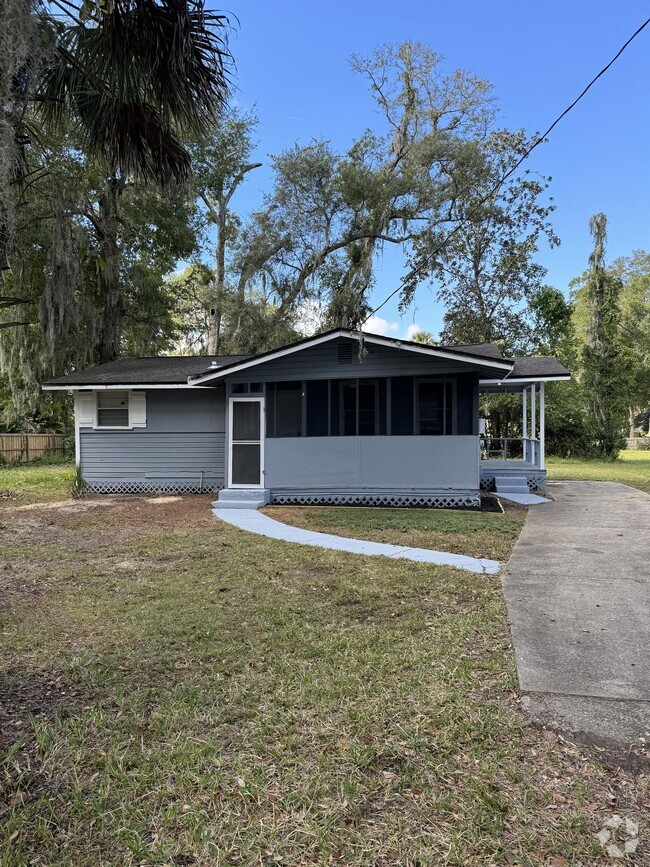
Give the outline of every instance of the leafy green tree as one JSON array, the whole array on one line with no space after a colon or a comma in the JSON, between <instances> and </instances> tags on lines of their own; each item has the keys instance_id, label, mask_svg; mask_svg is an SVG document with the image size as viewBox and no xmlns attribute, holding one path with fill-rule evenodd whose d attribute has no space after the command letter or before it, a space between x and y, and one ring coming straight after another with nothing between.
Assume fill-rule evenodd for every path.
<instances>
[{"instance_id":1,"label":"leafy green tree","mask_svg":"<svg viewBox=\"0 0 650 867\"><path fill-rule=\"evenodd\" d=\"M606 216L601 213L593 216L590 221L590 229L594 242L594 248L590 257L585 288L586 306L588 316L586 342L582 351L581 378L589 414L594 424L596 446L604 459L615 460L623 443L623 433L627 419L628 400L631 384L629 371L630 357L621 340L621 317L620 304L623 285L621 279L607 270L605 266Z\"/></svg>"},{"instance_id":2,"label":"leafy green tree","mask_svg":"<svg viewBox=\"0 0 650 867\"><path fill-rule=\"evenodd\" d=\"M463 144L482 137L495 112L489 84L461 70L445 76L440 56L418 42L405 42L399 45L385 45L367 58L352 57L352 70L365 78L380 112L380 130L364 132L344 155L336 152L328 142L315 141L303 147L297 145L272 158L276 183L262 210L252 216L240 238L237 265L240 298L250 289L273 296L277 317L282 318L308 299L317 299L325 308L324 324L359 326L367 314L367 295L373 284L375 260L387 244L406 250L420 237L448 220L449 204L455 194L454 179L469 156Z\"/></svg>"},{"instance_id":3,"label":"leafy green tree","mask_svg":"<svg viewBox=\"0 0 650 867\"><path fill-rule=\"evenodd\" d=\"M501 185L500 180L531 145L526 133L499 130L471 146L473 158L466 161L463 176L450 206L450 223L455 229L443 226L417 240L412 261L413 268L430 276L437 288L437 298L445 307L443 342L452 343L496 342L507 352L522 351L534 338L534 320L530 306L543 290L546 270L534 260L541 240L545 239L553 246L559 242L548 220L555 207L544 197L550 179L529 174L513 175ZM411 302L416 284L408 283L401 299L403 307Z\"/></svg>"},{"instance_id":4,"label":"leafy green tree","mask_svg":"<svg viewBox=\"0 0 650 867\"><path fill-rule=\"evenodd\" d=\"M21 301L27 326L0 330L0 366L12 397L4 416L26 420L41 412L51 398L40 391L40 380L94 363L98 359L104 309L102 224L99 215L104 175L99 165L84 156L71 137L62 142L59 137L39 143L49 171L38 179L20 211L16 244L12 254L13 266L4 283L10 296ZM163 278L174 270L179 259L192 257L198 246L197 235L200 230L194 202L187 199L182 186L169 187L163 194L157 186L134 181L124 184L116 240L116 276L120 297L120 347L130 354L156 354L172 345L175 334L174 314L177 300L170 294ZM8 307L0 312L0 322L13 314Z\"/></svg>"},{"instance_id":5,"label":"leafy green tree","mask_svg":"<svg viewBox=\"0 0 650 867\"><path fill-rule=\"evenodd\" d=\"M220 353L224 310L227 303L227 292L232 291L232 287L227 285L226 269L227 249L236 237L240 222L232 210L232 199L248 174L263 164L250 160L254 144L252 138L258 122L252 113L244 113L234 107L221 116L218 123L192 147L192 155L194 170L194 183L197 193L205 208L208 224L214 227L214 272L211 297L207 299L209 315L208 321L207 352L212 355Z\"/></svg>"}]
</instances>

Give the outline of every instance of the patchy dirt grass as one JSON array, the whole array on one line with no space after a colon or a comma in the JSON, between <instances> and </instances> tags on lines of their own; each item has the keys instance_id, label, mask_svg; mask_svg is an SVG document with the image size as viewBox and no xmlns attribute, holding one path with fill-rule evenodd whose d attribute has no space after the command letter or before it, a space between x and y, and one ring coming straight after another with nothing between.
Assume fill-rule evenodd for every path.
<instances>
[{"instance_id":1,"label":"patchy dirt grass","mask_svg":"<svg viewBox=\"0 0 650 867\"><path fill-rule=\"evenodd\" d=\"M0 613L3 672L0 690L3 757L0 767L0 864L9 865L195 864L200 865L379 865L593 865L607 862L595 835L615 813L640 824L640 846L627 863L648 864L648 779L644 770L625 771L601 761L600 754L530 725L519 704L499 578L420 564L301 547L247 535L214 519L207 496L169 500L111 496L101 507L86 507L92 500L56 508L0 509L10 606Z\"/></svg>"},{"instance_id":2,"label":"patchy dirt grass","mask_svg":"<svg viewBox=\"0 0 650 867\"><path fill-rule=\"evenodd\" d=\"M288 524L315 531L409 547L417 547L498 560L502 562L507 561L525 520L526 510L513 504L491 511L480 512L459 510L308 506L270 506L263 510L269 516Z\"/></svg>"}]
</instances>

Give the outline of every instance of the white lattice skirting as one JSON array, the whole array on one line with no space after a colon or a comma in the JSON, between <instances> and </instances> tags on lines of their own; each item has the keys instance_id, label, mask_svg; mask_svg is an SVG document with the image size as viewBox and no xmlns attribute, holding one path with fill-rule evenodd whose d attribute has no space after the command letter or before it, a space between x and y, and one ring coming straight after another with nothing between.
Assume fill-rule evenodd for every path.
<instances>
[{"instance_id":1,"label":"white lattice skirting","mask_svg":"<svg viewBox=\"0 0 650 867\"><path fill-rule=\"evenodd\" d=\"M349 494L285 494L279 494L271 496L271 503L275 505L311 505L354 506L433 508L480 508L480 494L456 495L437 494L433 495Z\"/></svg>"},{"instance_id":2,"label":"white lattice skirting","mask_svg":"<svg viewBox=\"0 0 650 867\"><path fill-rule=\"evenodd\" d=\"M202 485L198 482L189 481L181 482L159 482L143 480L141 481L116 481L86 482L84 488L87 493L113 494L144 493L153 494L216 493L224 487L224 482L206 482Z\"/></svg>"},{"instance_id":3,"label":"white lattice skirting","mask_svg":"<svg viewBox=\"0 0 650 867\"><path fill-rule=\"evenodd\" d=\"M530 476L526 477L526 483L530 492L546 490L546 477L545 473L540 475ZM487 492L494 492L496 488L495 476L489 477L482 477L480 481L480 489Z\"/></svg>"}]
</instances>

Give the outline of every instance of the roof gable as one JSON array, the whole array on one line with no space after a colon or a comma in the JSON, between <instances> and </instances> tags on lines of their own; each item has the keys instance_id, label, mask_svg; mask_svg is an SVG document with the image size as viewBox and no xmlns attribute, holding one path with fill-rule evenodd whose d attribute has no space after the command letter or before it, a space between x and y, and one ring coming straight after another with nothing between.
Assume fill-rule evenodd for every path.
<instances>
[{"instance_id":1,"label":"roof gable","mask_svg":"<svg viewBox=\"0 0 650 867\"><path fill-rule=\"evenodd\" d=\"M493 369L498 373L504 374L511 370L513 362L503 358L498 348L494 344L474 345L464 347L448 347L424 344L367 333L361 333L347 329L333 329L328 332L298 341L287 346L222 366L217 370L199 374L191 378L192 383L198 385L205 384L235 373L241 372L278 359L289 357L294 354L316 346L343 338L386 347L433 358L442 359L481 368Z\"/></svg>"}]
</instances>

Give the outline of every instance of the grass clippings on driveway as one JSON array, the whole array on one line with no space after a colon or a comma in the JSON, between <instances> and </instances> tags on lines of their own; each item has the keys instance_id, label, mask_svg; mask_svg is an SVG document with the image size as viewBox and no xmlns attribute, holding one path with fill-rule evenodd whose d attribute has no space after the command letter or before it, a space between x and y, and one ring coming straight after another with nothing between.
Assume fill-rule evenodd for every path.
<instances>
[{"instance_id":1,"label":"grass clippings on driveway","mask_svg":"<svg viewBox=\"0 0 650 867\"><path fill-rule=\"evenodd\" d=\"M533 727L520 709L499 578L428 565L307 548L245 534L213 518L207 497L195 496L157 503L142 497L110 497L102 508L2 509L4 581L16 587L4 601L1 624L4 682L0 695L5 755L1 768L0 864L25 865L275 865L534 865L606 863L595 835L614 812L641 824L641 843L632 864L647 858L647 777L607 766L591 755ZM20 588L27 575L37 587Z\"/></svg>"},{"instance_id":2,"label":"grass clippings on driveway","mask_svg":"<svg viewBox=\"0 0 650 867\"><path fill-rule=\"evenodd\" d=\"M526 510L519 507L506 507L506 511L480 512L460 510L308 506L271 506L263 510L268 516L285 523L310 530L354 538L403 546L425 548L506 562L524 524Z\"/></svg>"}]
</instances>

